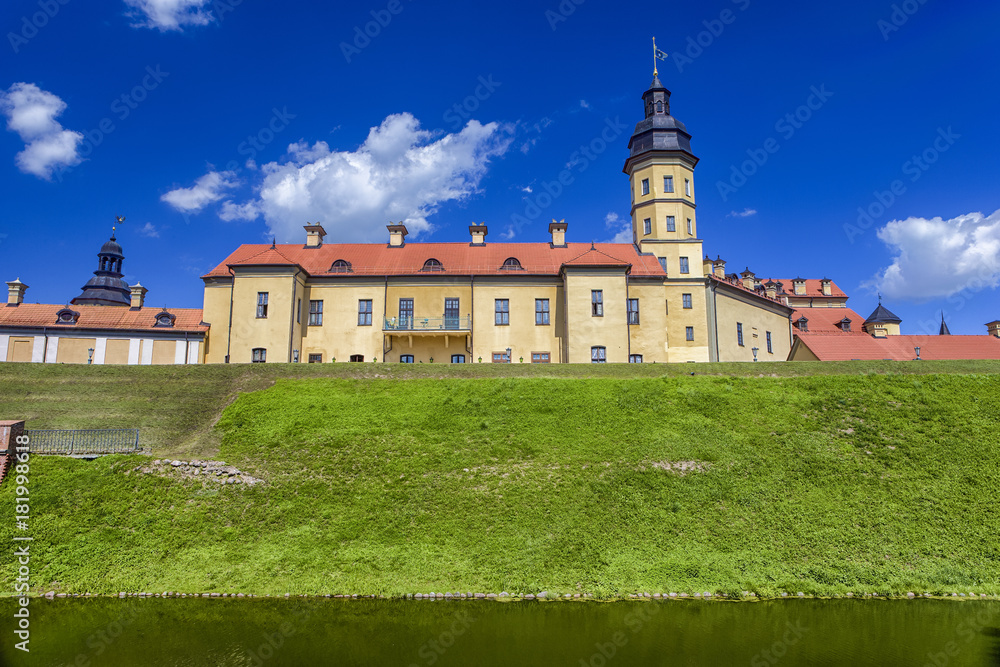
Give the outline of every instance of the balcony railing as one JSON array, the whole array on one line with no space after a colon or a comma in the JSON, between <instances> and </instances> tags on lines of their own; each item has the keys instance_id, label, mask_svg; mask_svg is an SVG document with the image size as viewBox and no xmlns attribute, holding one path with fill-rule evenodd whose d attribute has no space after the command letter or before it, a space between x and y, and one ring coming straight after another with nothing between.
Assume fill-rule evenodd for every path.
<instances>
[{"instance_id":1,"label":"balcony railing","mask_svg":"<svg viewBox=\"0 0 1000 667\"><path fill-rule=\"evenodd\" d=\"M384 317L383 331L471 331L471 315L463 316L448 316L437 318L426 318L405 316L399 317Z\"/></svg>"}]
</instances>

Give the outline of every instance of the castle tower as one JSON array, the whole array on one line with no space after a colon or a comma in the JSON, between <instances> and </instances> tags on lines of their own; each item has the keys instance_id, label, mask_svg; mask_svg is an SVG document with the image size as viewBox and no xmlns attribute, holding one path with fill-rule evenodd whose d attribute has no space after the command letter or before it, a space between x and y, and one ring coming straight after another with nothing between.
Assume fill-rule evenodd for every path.
<instances>
[{"instance_id":1,"label":"castle tower","mask_svg":"<svg viewBox=\"0 0 1000 667\"><path fill-rule=\"evenodd\" d=\"M701 240L697 236L693 172L699 160L692 152L688 133L684 124L670 114L670 93L655 74L650 87L643 95L645 118L637 124L628 144L630 154L622 170L629 175L632 195L631 213L633 229L633 239L642 252L652 253L659 257L670 277L704 277Z\"/></svg>"},{"instance_id":2,"label":"castle tower","mask_svg":"<svg viewBox=\"0 0 1000 667\"><path fill-rule=\"evenodd\" d=\"M94 276L86 283L81 294L70 302L74 305L98 305L121 306L129 307L131 303L131 290L129 286L123 279L121 268L124 257L122 252L122 248L117 242L113 231L109 240L104 243L98 254L99 266L94 272Z\"/></svg>"}]
</instances>

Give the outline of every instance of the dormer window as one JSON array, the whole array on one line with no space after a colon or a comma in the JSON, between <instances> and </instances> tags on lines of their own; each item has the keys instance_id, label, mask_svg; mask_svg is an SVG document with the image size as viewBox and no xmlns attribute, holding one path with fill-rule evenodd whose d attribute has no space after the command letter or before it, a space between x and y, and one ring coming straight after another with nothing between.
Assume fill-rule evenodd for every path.
<instances>
[{"instance_id":1,"label":"dormer window","mask_svg":"<svg viewBox=\"0 0 1000 667\"><path fill-rule=\"evenodd\" d=\"M64 308L57 312L57 324L75 325L77 323L80 313L67 308Z\"/></svg>"},{"instance_id":2,"label":"dormer window","mask_svg":"<svg viewBox=\"0 0 1000 667\"><path fill-rule=\"evenodd\" d=\"M164 310L159 313L155 316L155 327L173 327L176 316Z\"/></svg>"},{"instance_id":3,"label":"dormer window","mask_svg":"<svg viewBox=\"0 0 1000 667\"><path fill-rule=\"evenodd\" d=\"M353 269L351 263L347 261L342 259L337 259L332 265L330 269L330 273L346 273L353 272Z\"/></svg>"},{"instance_id":4,"label":"dormer window","mask_svg":"<svg viewBox=\"0 0 1000 667\"><path fill-rule=\"evenodd\" d=\"M796 320L794 324L797 329L804 332L808 332L808 319L804 316Z\"/></svg>"},{"instance_id":5,"label":"dormer window","mask_svg":"<svg viewBox=\"0 0 1000 667\"><path fill-rule=\"evenodd\" d=\"M436 259L433 258L426 260L423 266L422 271L443 271L444 268L441 262Z\"/></svg>"},{"instance_id":6,"label":"dormer window","mask_svg":"<svg viewBox=\"0 0 1000 667\"><path fill-rule=\"evenodd\" d=\"M851 332L851 320L846 317L836 324L836 325L841 331L846 332Z\"/></svg>"},{"instance_id":7,"label":"dormer window","mask_svg":"<svg viewBox=\"0 0 1000 667\"><path fill-rule=\"evenodd\" d=\"M500 266L501 270L524 270L518 259L513 257L511 257L506 259L501 267Z\"/></svg>"}]
</instances>

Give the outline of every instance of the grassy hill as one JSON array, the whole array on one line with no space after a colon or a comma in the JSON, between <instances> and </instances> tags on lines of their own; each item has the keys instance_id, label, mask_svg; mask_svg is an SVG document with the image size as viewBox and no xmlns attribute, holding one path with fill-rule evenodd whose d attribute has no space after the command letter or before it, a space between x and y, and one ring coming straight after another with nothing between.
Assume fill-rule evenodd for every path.
<instances>
[{"instance_id":1,"label":"grassy hill","mask_svg":"<svg viewBox=\"0 0 1000 667\"><path fill-rule=\"evenodd\" d=\"M635 592L755 591L759 594L928 591L1000 594L1000 521L994 507L1000 484L1000 364L979 362L854 364L760 364L651 366L441 366L353 365L174 368L84 368L7 365L0 369L0 415L29 419L29 427L141 426L156 455L211 454L267 482L248 488L136 471L151 457L107 457L91 462L36 456L32 462L32 566L38 590L400 594L439 591L590 593L608 598ZM13 485L3 485L0 503L14 505ZM10 540L11 521L0 523L0 540ZM13 579L13 567L5 561L0 574Z\"/></svg>"}]
</instances>

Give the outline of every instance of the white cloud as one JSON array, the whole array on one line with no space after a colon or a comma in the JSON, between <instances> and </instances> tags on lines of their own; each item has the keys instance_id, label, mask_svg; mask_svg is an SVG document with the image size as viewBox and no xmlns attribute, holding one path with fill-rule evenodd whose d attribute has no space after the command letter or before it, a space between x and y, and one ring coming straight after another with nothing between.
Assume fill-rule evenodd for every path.
<instances>
[{"instance_id":1,"label":"white cloud","mask_svg":"<svg viewBox=\"0 0 1000 667\"><path fill-rule=\"evenodd\" d=\"M131 27L141 27L154 28L161 31L182 30L184 26L194 26L207 25L215 20L209 8L211 0L125 0L125 4L133 10L128 14L137 20Z\"/></svg>"},{"instance_id":2,"label":"white cloud","mask_svg":"<svg viewBox=\"0 0 1000 667\"><path fill-rule=\"evenodd\" d=\"M161 196L161 200L169 204L178 211L184 213L197 213L210 204L220 200L224 197L223 191L238 186L239 182L236 178L236 174L231 171L210 171L195 181L195 185L189 188L177 188Z\"/></svg>"},{"instance_id":3,"label":"white cloud","mask_svg":"<svg viewBox=\"0 0 1000 667\"><path fill-rule=\"evenodd\" d=\"M252 221L257 219L260 215L260 211L256 202L252 201L242 204L236 204L231 201L225 201L218 213L219 218L225 221L234 221L239 220Z\"/></svg>"},{"instance_id":4,"label":"white cloud","mask_svg":"<svg viewBox=\"0 0 1000 667\"><path fill-rule=\"evenodd\" d=\"M757 210L748 208L746 208L741 212L733 211L726 217L733 217L744 218L753 216L757 214Z\"/></svg>"},{"instance_id":5,"label":"white cloud","mask_svg":"<svg viewBox=\"0 0 1000 667\"><path fill-rule=\"evenodd\" d=\"M581 108L586 109L590 109L590 104L585 100L581 99L579 103Z\"/></svg>"},{"instance_id":6,"label":"white cloud","mask_svg":"<svg viewBox=\"0 0 1000 667\"><path fill-rule=\"evenodd\" d=\"M159 238L159 231L156 226L149 222L147 222L143 227L138 230L139 234L151 238Z\"/></svg>"},{"instance_id":7,"label":"white cloud","mask_svg":"<svg viewBox=\"0 0 1000 667\"><path fill-rule=\"evenodd\" d=\"M980 213L972 213L947 220L938 217L930 219L912 217L901 221L891 221L877 232L878 237L897 254L891 265L879 272L866 286L876 288L888 297L921 301L948 296L966 289L977 290L996 287L1000 282L1000 210L987 217Z\"/></svg>"},{"instance_id":8,"label":"white cloud","mask_svg":"<svg viewBox=\"0 0 1000 667\"><path fill-rule=\"evenodd\" d=\"M491 158L503 155L510 146L512 128L494 123L482 124L472 119L459 133L440 136L421 129L418 120L408 113L389 115L379 127L373 127L365 141L353 152L331 150L325 142L291 144L288 148L289 162L262 164L264 179L259 189L259 199L253 203L264 217L271 231L280 241L300 240L302 226L306 220L321 220L331 239L340 242L382 241L386 237L385 226L390 221L402 221L413 235L432 230L429 220L443 202L464 199L475 193Z\"/></svg>"},{"instance_id":9,"label":"white cloud","mask_svg":"<svg viewBox=\"0 0 1000 667\"><path fill-rule=\"evenodd\" d=\"M522 188L522 191L529 194L533 193L533 190L530 185Z\"/></svg>"},{"instance_id":10,"label":"white cloud","mask_svg":"<svg viewBox=\"0 0 1000 667\"><path fill-rule=\"evenodd\" d=\"M20 82L12 85L7 91L0 93L0 108L8 119L7 130L17 132L26 145L25 149L16 155L15 162L21 171L49 180L57 167L73 166L83 161L76 150L83 137L82 133L64 129L56 119L66 108L66 103L53 93L42 90L35 84Z\"/></svg>"},{"instance_id":11,"label":"white cloud","mask_svg":"<svg viewBox=\"0 0 1000 667\"><path fill-rule=\"evenodd\" d=\"M607 242L613 243L633 243L633 231L630 219L622 219L616 212L609 212L605 217L605 225L606 229L614 231L615 233L614 237Z\"/></svg>"}]
</instances>

